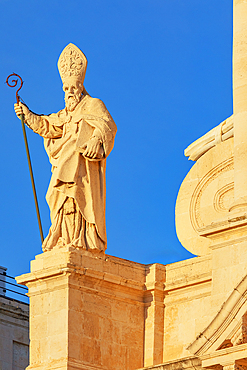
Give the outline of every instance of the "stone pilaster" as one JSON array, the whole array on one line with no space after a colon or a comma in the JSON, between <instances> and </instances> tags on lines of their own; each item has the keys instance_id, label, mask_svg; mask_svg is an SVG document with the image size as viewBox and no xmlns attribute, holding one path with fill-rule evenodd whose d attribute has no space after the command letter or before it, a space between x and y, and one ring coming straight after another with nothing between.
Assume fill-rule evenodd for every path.
<instances>
[{"instance_id":1,"label":"stone pilaster","mask_svg":"<svg viewBox=\"0 0 247 370\"><path fill-rule=\"evenodd\" d=\"M145 307L145 328L144 351L145 354L144 359L144 366L156 365L162 363L163 359L164 341L164 291L165 271L165 267L158 264L147 266L146 273L146 282L145 287L146 289L144 297Z\"/></svg>"}]
</instances>

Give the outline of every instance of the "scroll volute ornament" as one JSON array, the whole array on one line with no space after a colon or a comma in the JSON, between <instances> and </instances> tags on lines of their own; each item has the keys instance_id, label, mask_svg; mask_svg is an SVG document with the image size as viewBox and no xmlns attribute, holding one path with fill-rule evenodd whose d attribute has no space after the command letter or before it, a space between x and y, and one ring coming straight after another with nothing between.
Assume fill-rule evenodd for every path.
<instances>
[{"instance_id":1,"label":"scroll volute ornament","mask_svg":"<svg viewBox=\"0 0 247 370\"><path fill-rule=\"evenodd\" d=\"M234 198L234 171L233 148L233 137L212 148L199 158L189 172L181 185L177 199L176 206L176 229L179 240L184 247L192 253L199 256L211 253L211 247L214 242L215 236L219 237L219 233L213 230L214 226L223 219L227 220L229 213L229 208Z\"/></svg>"}]
</instances>

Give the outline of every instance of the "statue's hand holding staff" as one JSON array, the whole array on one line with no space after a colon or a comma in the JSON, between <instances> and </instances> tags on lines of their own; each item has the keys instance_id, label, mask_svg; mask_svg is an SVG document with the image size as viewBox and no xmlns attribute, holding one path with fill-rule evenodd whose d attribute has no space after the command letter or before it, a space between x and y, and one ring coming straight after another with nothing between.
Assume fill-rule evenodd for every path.
<instances>
[{"instance_id":1,"label":"statue's hand holding staff","mask_svg":"<svg viewBox=\"0 0 247 370\"><path fill-rule=\"evenodd\" d=\"M24 116L28 114L29 112L29 108L28 110L27 106L20 102L19 103L15 103L14 105L14 109L16 114L19 119L21 119L21 115L25 115Z\"/></svg>"}]
</instances>

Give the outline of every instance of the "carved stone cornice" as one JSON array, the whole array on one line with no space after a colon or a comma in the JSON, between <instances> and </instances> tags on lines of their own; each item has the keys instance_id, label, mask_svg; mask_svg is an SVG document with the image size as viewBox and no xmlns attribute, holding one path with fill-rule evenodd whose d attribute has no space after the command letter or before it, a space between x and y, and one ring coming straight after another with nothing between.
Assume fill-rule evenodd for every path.
<instances>
[{"instance_id":1,"label":"carved stone cornice","mask_svg":"<svg viewBox=\"0 0 247 370\"><path fill-rule=\"evenodd\" d=\"M202 356L212 352L216 351L225 340L229 338L229 334L233 332L235 328L239 326L242 322L242 318L247 311L247 275L239 284L238 284L229 297L222 306L220 310L212 321L204 331L200 333L200 334L193 343L189 345L187 349L193 354L198 356ZM231 351L231 348L226 349ZM224 349L220 350L224 352Z\"/></svg>"}]
</instances>

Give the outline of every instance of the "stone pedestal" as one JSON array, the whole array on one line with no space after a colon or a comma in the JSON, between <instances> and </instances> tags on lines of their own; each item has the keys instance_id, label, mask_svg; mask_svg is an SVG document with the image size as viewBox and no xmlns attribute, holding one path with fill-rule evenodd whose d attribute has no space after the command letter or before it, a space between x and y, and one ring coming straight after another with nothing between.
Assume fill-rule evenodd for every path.
<instances>
[{"instance_id":1,"label":"stone pedestal","mask_svg":"<svg viewBox=\"0 0 247 370\"><path fill-rule=\"evenodd\" d=\"M159 307L159 290L163 291L162 283L157 283L157 275L163 275L158 273L158 265L147 266L105 255L94 255L85 251L78 251L69 247L65 247L38 255L35 260L31 262L31 273L17 277L18 283L27 285L29 289L30 303L30 365L27 369L62 369L87 369L128 370L140 368L146 365L162 362L163 332L160 339L160 327L156 336L152 317L156 315L156 306ZM146 342L148 346L147 361L144 352ZM152 319L146 321L146 336L144 335L145 321L145 316Z\"/></svg>"}]
</instances>

